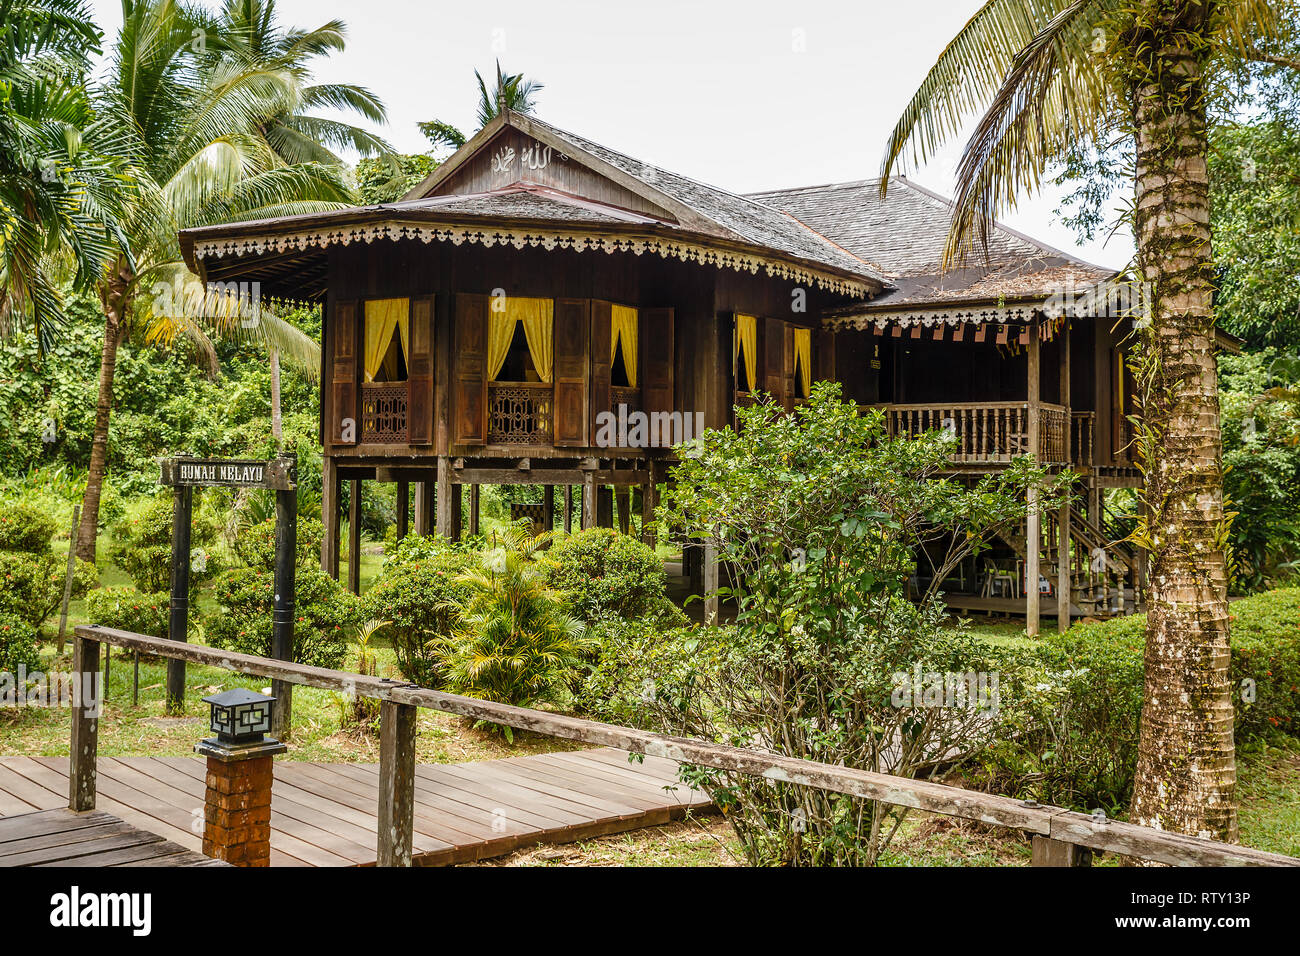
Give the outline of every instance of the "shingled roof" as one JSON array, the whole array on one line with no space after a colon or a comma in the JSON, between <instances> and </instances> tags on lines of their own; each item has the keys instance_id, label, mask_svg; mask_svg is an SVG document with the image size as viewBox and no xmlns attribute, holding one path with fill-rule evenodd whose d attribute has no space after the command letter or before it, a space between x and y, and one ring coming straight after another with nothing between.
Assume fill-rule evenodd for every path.
<instances>
[{"instance_id":1,"label":"shingled roof","mask_svg":"<svg viewBox=\"0 0 1300 956\"><path fill-rule=\"evenodd\" d=\"M980 256L971 266L946 273L939 267L951 215L951 201L900 176L890 178L886 198L880 198L879 179L752 193L749 198L783 210L855 254L874 263L895 287L855 310L875 312L952 303L1046 297L1065 285L1085 286L1114 277L1116 271L1084 261L997 223L990 235L987 262Z\"/></svg>"},{"instance_id":2,"label":"shingled roof","mask_svg":"<svg viewBox=\"0 0 1300 956\"><path fill-rule=\"evenodd\" d=\"M796 256L883 281L883 277L867 258L827 237L796 215L788 214L777 206L706 184L677 173L657 167L530 116L512 115L516 125L539 140L548 134L570 146L570 155L586 154L643 183L652 190L680 202L714 225L718 236L776 249Z\"/></svg>"}]
</instances>

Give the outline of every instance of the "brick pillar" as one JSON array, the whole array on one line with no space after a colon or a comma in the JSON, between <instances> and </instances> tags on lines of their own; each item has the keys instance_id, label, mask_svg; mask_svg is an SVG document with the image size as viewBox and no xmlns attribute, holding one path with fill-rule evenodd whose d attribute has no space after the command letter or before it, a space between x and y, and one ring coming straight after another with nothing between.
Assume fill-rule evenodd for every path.
<instances>
[{"instance_id":1,"label":"brick pillar","mask_svg":"<svg viewBox=\"0 0 1300 956\"><path fill-rule=\"evenodd\" d=\"M260 867L269 866L271 797L273 774L273 757L268 755L246 759L227 760L212 756L207 757L205 823L202 851L204 855L239 866Z\"/></svg>"}]
</instances>

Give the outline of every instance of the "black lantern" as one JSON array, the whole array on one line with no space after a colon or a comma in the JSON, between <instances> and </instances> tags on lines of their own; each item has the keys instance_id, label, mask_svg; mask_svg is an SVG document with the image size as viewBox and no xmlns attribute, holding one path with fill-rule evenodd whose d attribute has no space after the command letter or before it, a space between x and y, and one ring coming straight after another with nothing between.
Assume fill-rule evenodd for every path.
<instances>
[{"instance_id":1,"label":"black lantern","mask_svg":"<svg viewBox=\"0 0 1300 956\"><path fill-rule=\"evenodd\" d=\"M210 728L217 736L218 742L225 745L247 746L261 743L271 728L272 707L277 698L256 693L243 688L236 688L204 699L211 707Z\"/></svg>"}]
</instances>

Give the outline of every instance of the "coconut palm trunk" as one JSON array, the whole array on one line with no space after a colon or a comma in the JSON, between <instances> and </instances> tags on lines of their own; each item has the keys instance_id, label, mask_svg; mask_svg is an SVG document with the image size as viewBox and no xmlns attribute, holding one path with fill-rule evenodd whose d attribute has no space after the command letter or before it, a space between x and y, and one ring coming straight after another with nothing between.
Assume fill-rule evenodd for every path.
<instances>
[{"instance_id":1,"label":"coconut palm trunk","mask_svg":"<svg viewBox=\"0 0 1300 956\"><path fill-rule=\"evenodd\" d=\"M281 396L281 376L279 350L272 346L270 350L271 425L272 434L277 450L282 452L283 446Z\"/></svg>"},{"instance_id":2,"label":"coconut palm trunk","mask_svg":"<svg viewBox=\"0 0 1300 956\"><path fill-rule=\"evenodd\" d=\"M1232 700L1230 682L1221 440L1215 359L1205 93L1205 46L1193 40L1205 32L1206 5L1148 0L1126 45L1136 51L1133 93L1137 165L1135 226L1140 272L1151 285L1151 323L1143 332L1140 367L1144 390L1147 525L1144 536L1151 556L1145 659L1145 693L1131 822L1172 831L1237 838Z\"/></svg>"},{"instance_id":3,"label":"coconut palm trunk","mask_svg":"<svg viewBox=\"0 0 1300 956\"><path fill-rule=\"evenodd\" d=\"M118 349L127 327L127 313L130 307L129 292L133 278L125 264L119 261L101 288L101 297L105 318L105 333L102 347L95 420L87 482L83 498L80 523L75 547L77 557L90 562L95 562L99 511L108 457L108 433L113 401L113 385Z\"/></svg>"}]
</instances>

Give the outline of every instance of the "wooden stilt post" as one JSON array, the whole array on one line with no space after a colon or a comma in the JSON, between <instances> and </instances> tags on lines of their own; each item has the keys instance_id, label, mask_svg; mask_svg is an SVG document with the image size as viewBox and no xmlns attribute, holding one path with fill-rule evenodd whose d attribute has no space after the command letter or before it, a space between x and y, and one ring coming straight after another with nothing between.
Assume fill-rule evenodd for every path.
<instances>
[{"instance_id":1,"label":"wooden stilt post","mask_svg":"<svg viewBox=\"0 0 1300 956\"><path fill-rule=\"evenodd\" d=\"M567 535L572 532L573 502L573 486L566 484L564 487L564 530Z\"/></svg>"},{"instance_id":2,"label":"wooden stilt post","mask_svg":"<svg viewBox=\"0 0 1300 956\"><path fill-rule=\"evenodd\" d=\"M419 481L414 483L414 497L413 512L414 534L422 536L429 535L429 510L426 506L425 495L426 482Z\"/></svg>"},{"instance_id":3,"label":"wooden stilt post","mask_svg":"<svg viewBox=\"0 0 1300 956\"><path fill-rule=\"evenodd\" d=\"M615 497L617 505L618 526L621 533L627 535L631 534L631 488L624 486L615 488Z\"/></svg>"},{"instance_id":4,"label":"wooden stilt post","mask_svg":"<svg viewBox=\"0 0 1300 956\"><path fill-rule=\"evenodd\" d=\"M479 536L480 530L481 486L478 484L471 485L470 500L470 532L471 536Z\"/></svg>"},{"instance_id":5,"label":"wooden stilt post","mask_svg":"<svg viewBox=\"0 0 1300 956\"><path fill-rule=\"evenodd\" d=\"M1063 633L1069 628L1072 587L1072 579L1069 550L1070 546L1071 506L1068 502L1060 507L1058 517L1058 547L1057 599L1058 631Z\"/></svg>"},{"instance_id":6,"label":"wooden stilt post","mask_svg":"<svg viewBox=\"0 0 1300 956\"><path fill-rule=\"evenodd\" d=\"M583 530L596 526L597 509L596 502L596 487L594 483L594 476L589 472L583 475L582 496L582 507L580 527Z\"/></svg>"},{"instance_id":7,"label":"wooden stilt post","mask_svg":"<svg viewBox=\"0 0 1300 956\"><path fill-rule=\"evenodd\" d=\"M408 534L410 503L410 491L409 482L404 480L398 480L396 484L396 536L399 541Z\"/></svg>"},{"instance_id":8,"label":"wooden stilt post","mask_svg":"<svg viewBox=\"0 0 1300 956\"><path fill-rule=\"evenodd\" d=\"M463 529L463 484L450 484L451 502L451 518L452 528L451 539L456 542L461 540Z\"/></svg>"},{"instance_id":9,"label":"wooden stilt post","mask_svg":"<svg viewBox=\"0 0 1300 956\"><path fill-rule=\"evenodd\" d=\"M361 520L361 508L362 484L359 479L352 479L349 483L349 518L348 541L347 588L354 594L359 594Z\"/></svg>"},{"instance_id":10,"label":"wooden stilt post","mask_svg":"<svg viewBox=\"0 0 1300 956\"><path fill-rule=\"evenodd\" d=\"M596 492L597 504L597 525L606 528L613 528L613 496L612 491L608 486L599 485Z\"/></svg>"},{"instance_id":11,"label":"wooden stilt post","mask_svg":"<svg viewBox=\"0 0 1300 956\"><path fill-rule=\"evenodd\" d=\"M554 527L555 485L545 485L543 496L543 530L548 533L552 531Z\"/></svg>"},{"instance_id":12,"label":"wooden stilt post","mask_svg":"<svg viewBox=\"0 0 1300 956\"><path fill-rule=\"evenodd\" d=\"M655 506L656 486L651 478L642 487L642 514L641 537L642 542L653 547L654 543L653 527Z\"/></svg>"},{"instance_id":13,"label":"wooden stilt post","mask_svg":"<svg viewBox=\"0 0 1300 956\"><path fill-rule=\"evenodd\" d=\"M341 486L336 465L333 458L326 454L323 461L322 516L323 532L321 562L322 570L337 582L339 575L340 515L340 496Z\"/></svg>"},{"instance_id":14,"label":"wooden stilt post","mask_svg":"<svg viewBox=\"0 0 1300 956\"><path fill-rule=\"evenodd\" d=\"M712 626L718 624L719 619L718 574L719 569L716 543L711 538L703 545L703 572L704 610L705 624Z\"/></svg>"},{"instance_id":15,"label":"wooden stilt post","mask_svg":"<svg viewBox=\"0 0 1300 956\"><path fill-rule=\"evenodd\" d=\"M426 537L434 532L435 510L434 495L435 489L434 482L428 480L418 483L417 487L416 528L416 533Z\"/></svg>"},{"instance_id":16,"label":"wooden stilt post","mask_svg":"<svg viewBox=\"0 0 1300 956\"><path fill-rule=\"evenodd\" d=\"M439 456L437 461L436 486L434 505L436 512L436 533L449 540L454 540L453 513L453 497L450 470L450 460L445 456Z\"/></svg>"},{"instance_id":17,"label":"wooden stilt post","mask_svg":"<svg viewBox=\"0 0 1300 956\"><path fill-rule=\"evenodd\" d=\"M1032 485L1028 490L1028 506L1025 549L1026 632L1031 637L1037 636L1040 628L1040 594L1039 590L1041 539L1041 529L1039 509L1039 489ZM1029 328L1027 351L1027 427L1028 451L1040 463L1042 459L1040 444L1041 422L1040 356L1040 327L1035 321Z\"/></svg>"}]
</instances>

